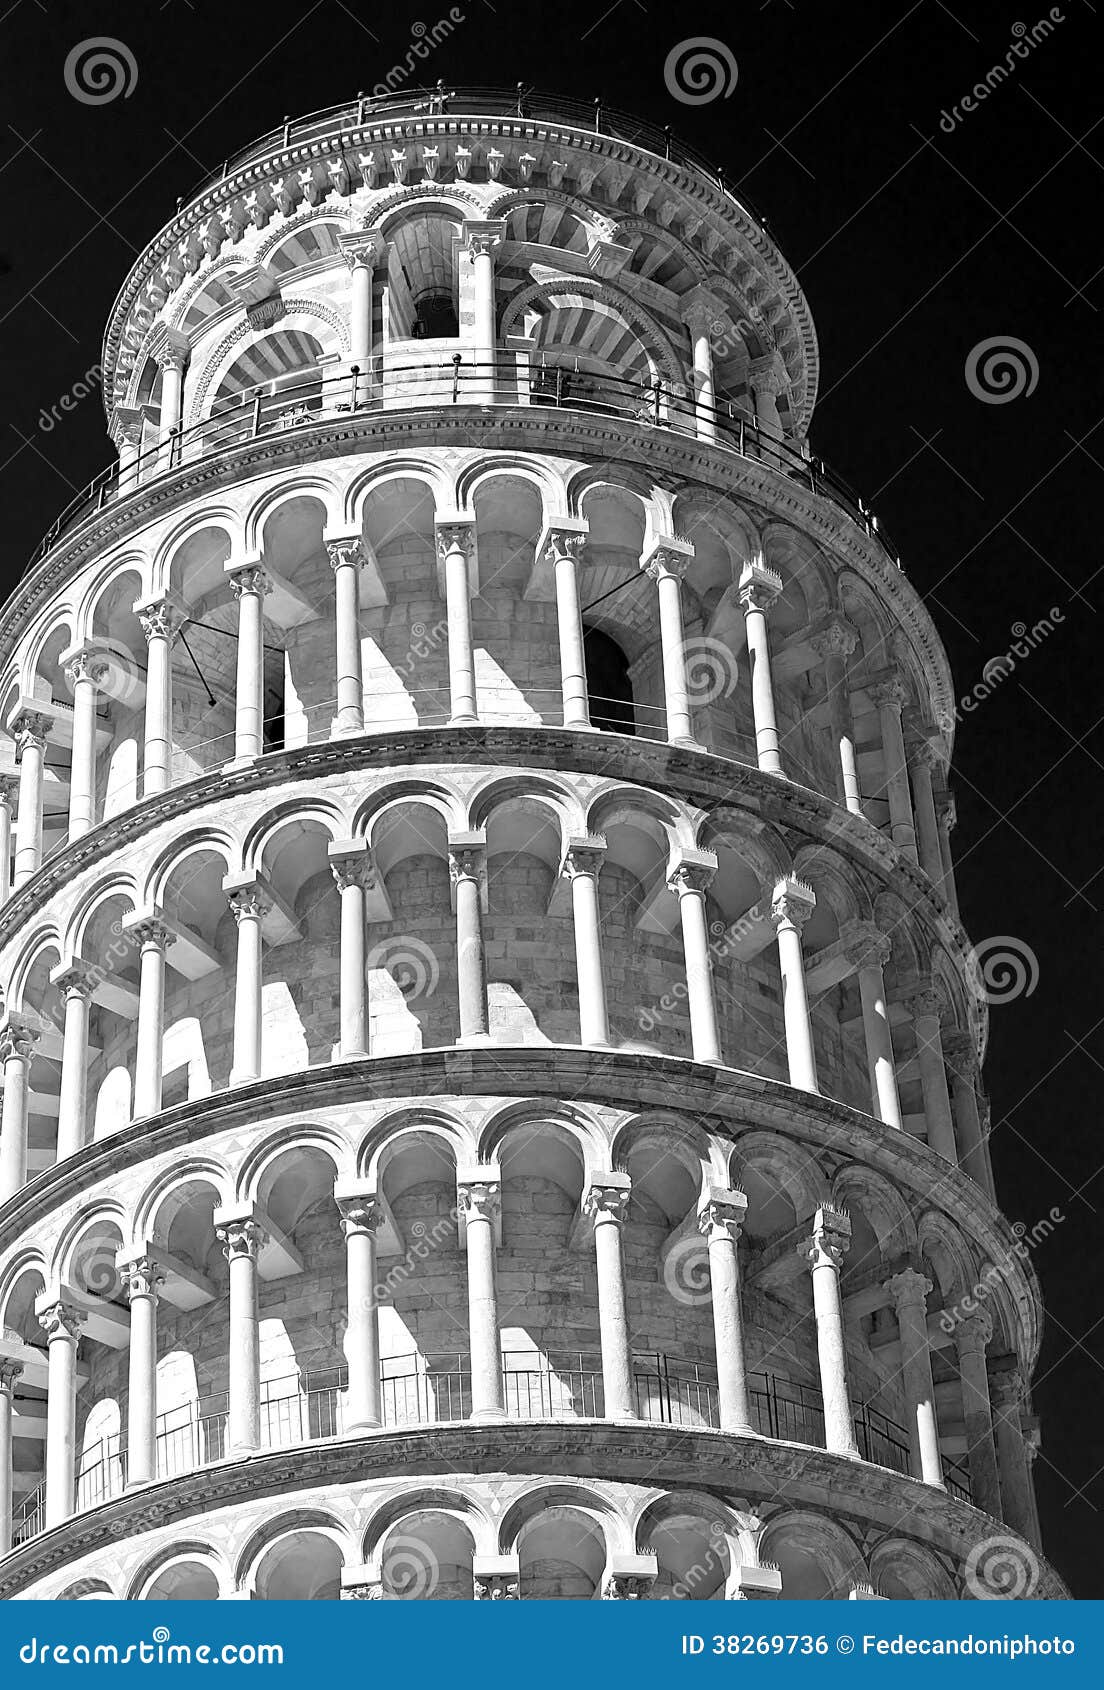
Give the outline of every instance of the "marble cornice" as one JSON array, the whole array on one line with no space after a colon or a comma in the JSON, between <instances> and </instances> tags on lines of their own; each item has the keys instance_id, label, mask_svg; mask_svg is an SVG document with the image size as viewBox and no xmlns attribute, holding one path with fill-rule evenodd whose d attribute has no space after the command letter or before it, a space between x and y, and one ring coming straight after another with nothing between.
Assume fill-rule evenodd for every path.
<instances>
[{"instance_id":1,"label":"marble cornice","mask_svg":"<svg viewBox=\"0 0 1104 1690\"><path fill-rule=\"evenodd\" d=\"M319 462L356 453L463 444L488 449L596 455L610 467L660 466L674 477L691 479L762 506L772 519L783 518L858 574L895 613L930 679L933 710L938 720L954 718L955 700L948 658L921 597L886 549L828 497L811 491L763 462L671 429L544 407L459 405L452 407L429 406L423 411L396 409L341 416L227 449L154 479L121 502L108 505L62 538L27 572L0 611L0 652L11 649L33 616L41 612L74 568L131 537L152 519L217 489L232 487L265 470Z\"/></svg>"},{"instance_id":2,"label":"marble cornice","mask_svg":"<svg viewBox=\"0 0 1104 1690\"><path fill-rule=\"evenodd\" d=\"M976 1509L914 1479L804 1445L647 1423L615 1426L599 1420L568 1422L496 1422L493 1426L460 1424L391 1431L264 1452L245 1460L227 1461L123 1494L35 1537L0 1560L0 1600L16 1597L30 1585L100 1549L106 1540L117 1544L171 1526L175 1531L216 1511L265 1497L291 1512L302 1493L330 1486L445 1475L450 1486L463 1491L465 1475L504 1471L524 1476L597 1479L716 1493L767 1520L782 1508L822 1510L854 1530L870 1553L882 1538L911 1539L948 1558L961 1571L971 1551L996 1535L1013 1537L1008 1528ZM1034 1600L1062 1599L1069 1595L1053 1568L1024 1545L1023 1554L1040 1565Z\"/></svg>"},{"instance_id":3,"label":"marble cornice","mask_svg":"<svg viewBox=\"0 0 1104 1690\"><path fill-rule=\"evenodd\" d=\"M277 1075L179 1104L91 1144L79 1154L38 1175L0 1207L0 1252L13 1247L54 1211L84 1195L93 1184L161 1155L266 1121L294 1119L315 1122L323 1111L363 1106L369 1077L372 1103L405 1101L512 1097L557 1103L569 1098L630 1113L668 1111L692 1115L702 1128L734 1141L750 1128L776 1132L812 1150L870 1166L913 1195L918 1209L934 1205L952 1218L974 1240L982 1259L1006 1264L1005 1284L1017 1309L1028 1372L1034 1365L1041 1337L1041 1295L1031 1262L1021 1253L1015 1229L981 1188L912 1135L894 1131L848 1104L808 1093L764 1076L679 1058L635 1053L598 1053L579 1046L517 1047L502 1045L483 1050L446 1047L409 1054L363 1059Z\"/></svg>"}]
</instances>

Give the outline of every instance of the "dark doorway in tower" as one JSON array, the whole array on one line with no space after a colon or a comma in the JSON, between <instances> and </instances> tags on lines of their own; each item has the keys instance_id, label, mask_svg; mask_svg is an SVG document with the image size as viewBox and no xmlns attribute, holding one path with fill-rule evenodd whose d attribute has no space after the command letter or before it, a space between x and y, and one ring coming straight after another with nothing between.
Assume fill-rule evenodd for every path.
<instances>
[{"instance_id":1,"label":"dark doorway in tower","mask_svg":"<svg viewBox=\"0 0 1104 1690\"><path fill-rule=\"evenodd\" d=\"M634 735L636 731L634 705L628 658L616 641L599 629L587 627L584 631L584 648L589 711L593 726L605 731Z\"/></svg>"},{"instance_id":2,"label":"dark doorway in tower","mask_svg":"<svg viewBox=\"0 0 1104 1690\"><path fill-rule=\"evenodd\" d=\"M456 306L452 295L444 291L434 290L423 293L416 301L416 315L413 327L413 337L426 339L453 338L459 334L459 327Z\"/></svg>"}]
</instances>

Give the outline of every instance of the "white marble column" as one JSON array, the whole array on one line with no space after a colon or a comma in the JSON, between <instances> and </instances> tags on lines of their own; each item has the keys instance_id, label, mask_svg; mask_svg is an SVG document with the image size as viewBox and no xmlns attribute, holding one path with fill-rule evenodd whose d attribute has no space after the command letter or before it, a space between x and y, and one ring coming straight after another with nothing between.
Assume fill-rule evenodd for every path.
<instances>
[{"instance_id":1,"label":"white marble column","mask_svg":"<svg viewBox=\"0 0 1104 1690\"><path fill-rule=\"evenodd\" d=\"M1040 1547L1038 1522L1032 1478L1023 1428L1023 1409L1026 1397L1024 1376L1016 1365L994 1369L989 1379L999 1474L999 1483L1003 1521L1036 1549Z\"/></svg>"},{"instance_id":2,"label":"white marble column","mask_svg":"<svg viewBox=\"0 0 1104 1690\"><path fill-rule=\"evenodd\" d=\"M139 620L147 645L147 664L142 788L143 796L150 796L168 789L172 782L173 733L172 728L172 650L176 637L186 619L183 611L168 594L136 604L133 609Z\"/></svg>"},{"instance_id":3,"label":"white marble column","mask_svg":"<svg viewBox=\"0 0 1104 1690\"><path fill-rule=\"evenodd\" d=\"M749 560L744 564L738 586L738 594L744 613L758 767L763 771L779 774L783 772L774 696L767 614L783 590L782 577L759 560Z\"/></svg>"},{"instance_id":4,"label":"white marble column","mask_svg":"<svg viewBox=\"0 0 1104 1690\"><path fill-rule=\"evenodd\" d=\"M231 590L238 602L235 734L235 755L230 767L247 767L264 751L264 633L263 600L270 587L264 568L252 563L228 570Z\"/></svg>"},{"instance_id":5,"label":"white marble column","mask_svg":"<svg viewBox=\"0 0 1104 1690\"><path fill-rule=\"evenodd\" d=\"M939 756L936 748L928 739L913 740L908 748L909 766L913 798L919 865L937 889L942 886L943 868L932 775L935 768L939 766Z\"/></svg>"},{"instance_id":6,"label":"white marble column","mask_svg":"<svg viewBox=\"0 0 1104 1690\"><path fill-rule=\"evenodd\" d=\"M713 324L723 322L723 308L707 291L699 287L692 290L680 300L681 317L690 335L692 356L695 431L699 439L709 441L717 439L714 365L711 335Z\"/></svg>"},{"instance_id":7,"label":"white marble column","mask_svg":"<svg viewBox=\"0 0 1104 1690\"><path fill-rule=\"evenodd\" d=\"M599 891L599 879L606 848L604 837L569 837L560 873L570 882L577 974L580 1030L580 1043L585 1046L607 1047L611 1043L603 959Z\"/></svg>"},{"instance_id":8,"label":"white marble column","mask_svg":"<svg viewBox=\"0 0 1104 1690\"><path fill-rule=\"evenodd\" d=\"M955 918L959 918L959 910L950 836L957 822L957 813L955 799L949 791L943 791L936 799L936 808L942 870L940 889Z\"/></svg>"},{"instance_id":9,"label":"white marble column","mask_svg":"<svg viewBox=\"0 0 1104 1690\"><path fill-rule=\"evenodd\" d=\"M0 1354L0 1558L12 1548L14 1496L12 1448L15 1386L25 1369L22 1361Z\"/></svg>"},{"instance_id":10,"label":"white marble column","mask_svg":"<svg viewBox=\"0 0 1104 1690\"><path fill-rule=\"evenodd\" d=\"M902 710L907 700L907 691L895 675L868 687L868 694L878 708L883 755L885 787L890 819L890 834L893 842L911 861L919 863L908 775L902 719Z\"/></svg>"},{"instance_id":11,"label":"white marble column","mask_svg":"<svg viewBox=\"0 0 1104 1690\"><path fill-rule=\"evenodd\" d=\"M63 998L64 1012L56 1159L60 1162L78 1153L87 1143L87 1080L89 1023L92 998L101 977L100 971L80 958L71 957L51 971L50 979Z\"/></svg>"},{"instance_id":12,"label":"white marble column","mask_svg":"<svg viewBox=\"0 0 1104 1690\"><path fill-rule=\"evenodd\" d=\"M346 1249L347 1301L344 1348L348 1367L348 1384L343 1432L353 1437L382 1425L376 1234L383 1218L377 1191L370 1187L338 1184L334 1193L344 1232Z\"/></svg>"},{"instance_id":13,"label":"white marble column","mask_svg":"<svg viewBox=\"0 0 1104 1690\"><path fill-rule=\"evenodd\" d=\"M826 1206L816 1210L811 1237L797 1248L811 1269L819 1367L823 1399L826 1449L836 1453L857 1457L859 1453L856 1443L848 1371L840 1280L841 1263L851 1241L851 1226L848 1217L839 1210Z\"/></svg>"},{"instance_id":14,"label":"white marble column","mask_svg":"<svg viewBox=\"0 0 1104 1690\"><path fill-rule=\"evenodd\" d=\"M824 668L830 732L839 796L849 813L863 815L846 663L857 647L858 637L854 629L841 618L833 616L810 641L812 648L821 658Z\"/></svg>"},{"instance_id":15,"label":"white marble column","mask_svg":"<svg viewBox=\"0 0 1104 1690\"><path fill-rule=\"evenodd\" d=\"M761 455L766 462L777 462L781 455L772 449L772 444L782 442L784 433L777 400L787 387L785 371L776 355L770 354L751 363L749 367L748 384L752 394L759 437Z\"/></svg>"},{"instance_id":16,"label":"white marble column","mask_svg":"<svg viewBox=\"0 0 1104 1690\"><path fill-rule=\"evenodd\" d=\"M258 1260L266 1235L255 1205L250 1204L234 1209L216 1209L213 1218L216 1234L229 1264L229 1352L227 1441L229 1456L249 1455L260 1447L259 1285Z\"/></svg>"},{"instance_id":17,"label":"white marble column","mask_svg":"<svg viewBox=\"0 0 1104 1690\"><path fill-rule=\"evenodd\" d=\"M135 914L124 919L124 930L140 948L140 971L134 1083L134 1118L140 1118L157 1113L161 1109L167 949L175 942L175 936L164 923L160 909Z\"/></svg>"},{"instance_id":18,"label":"white marble column","mask_svg":"<svg viewBox=\"0 0 1104 1690\"><path fill-rule=\"evenodd\" d=\"M166 1275L151 1253L144 1252L119 1262L119 1269L130 1307L127 1426L127 1485L133 1487L149 1483L157 1478L157 1314L158 1290Z\"/></svg>"},{"instance_id":19,"label":"white marble column","mask_svg":"<svg viewBox=\"0 0 1104 1690\"><path fill-rule=\"evenodd\" d=\"M184 372L188 363L190 350L186 337L167 329L159 343L153 347L152 354L162 372L162 380L159 425L160 448L158 455L158 469L163 472L173 466L174 458L174 441L182 423Z\"/></svg>"},{"instance_id":20,"label":"white marble column","mask_svg":"<svg viewBox=\"0 0 1104 1690\"><path fill-rule=\"evenodd\" d=\"M993 1199L995 1192L991 1166L978 1103L978 1089L981 1083L976 1044L973 1034L965 1030L951 1029L942 1035L943 1052L950 1069L953 1098L954 1138L959 1151L960 1165L970 1178Z\"/></svg>"},{"instance_id":21,"label":"white marble column","mask_svg":"<svg viewBox=\"0 0 1104 1690\"><path fill-rule=\"evenodd\" d=\"M26 1183L30 1068L38 1032L16 1014L9 1012L0 1023L0 1061L3 1065L4 1082L2 1104L0 1108L0 1204L13 1196Z\"/></svg>"},{"instance_id":22,"label":"white marble column","mask_svg":"<svg viewBox=\"0 0 1104 1690\"><path fill-rule=\"evenodd\" d=\"M629 1204L631 1181L626 1173L602 1172L593 1174L583 1196L583 1211L593 1219L596 1262L605 1419L615 1420L636 1418L636 1409L626 1299L621 1230Z\"/></svg>"},{"instance_id":23,"label":"white marble column","mask_svg":"<svg viewBox=\"0 0 1104 1690\"><path fill-rule=\"evenodd\" d=\"M53 722L50 716L25 707L11 720L10 729L14 739L19 763L19 790L13 884L17 890L39 869L42 857L43 811L43 788L46 744Z\"/></svg>"},{"instance_id":24,"label":"white marble column","mask_svg":"<svg viewBox=\"0 0 1104 1690\"><path fill-rule=\"evenodd\" d=\"M18 778L0 775L0 905L6 903L12 892L12 855L13 817L15 812L19 787Z\"/></svg>"},{"instance_id":25,"label":"white marble column","mask_svg":"<svg viewBox=\"0 0 1104 1690\"><path fill-rule=\"evenodd\" d=\"M371 374L374 270L383 257L383 244L378 231L352 233L338 238L350 274L349 358L358 368L363 379Z\"/></svg>"},{"instance_id":26,"label":"white marble column","mask_svg":"<svg viewBox=\"0 0 1104 1690\"><path fill-rule=\"evenodd\" d=\"M693 1058L698 1062L720 1064L723 1060L718 1026L706 900L706 893L716 871L716 856L711 852L696 853L693 857L685 852L671 859L667 873L667 886L678 899L685 965Z\"/></svg>"},{"instance_id":27,"label":"white marble column","mask_svg":"<svg viewBox=\"0 0 1104 1690\"><path fill-rule=\"evenodd\" d=\"M83 836L95 824L97 745L97 688L109 673L107 664L90 648L79 652L66 664L64 672L73 693L73 738L71 756L68 831L70 841Z\"/></svg>"},{"instance_id":28,"label":"white marble column","mask_svg":"<svg viewBox=\"0 0 1104 1690\"><path fill-rule=\"evenodd\" d=\"M699 1228L707 1240L718 1387L718 1417L721 1430L746 1435L756 1435L751 1422L738 1261L738 1244L748 1205L746 1195L739 1191L710 1187L699 1213Z\"/></svg>"},{"instance_id":29,"label":"white marble column","mask_svg":"<svg viewBox=\"0 0 1104 1690\"><path fill-rule=\"evenodd\" d=\"M134 491L140 480L142 467L140 461L143 427L143 414L139 409L116 406L112 412L108 433L118 455L117 490L120 500Z\"/></svg>"},{"instance_id":30,"label":"white marble column","mask_svg":"<svg viewBox=\"0 0 1104 1690\"><path fill-rule=\"evenodd\" d=\"M345 845L330 845L328 854L331 870L340 898L339 980L340 1022L339 1054L341 1061L366 1056L369 1050L366 962L367 891L374 883L374 870L367 848L358 842Z\"/></svg>"},{"instance_id":31,"label":"white marble column","mask_svg":"<svg viewBox=\"0 0 1104 1690\"><path fill-rule=\"evenodd\" d=\"M364 733L362 659L359 617L359 577L365 558L362 537L356 535L340 540L326 540L326 548L335 581L336 686L336 710L331 729L331 738L356 736Z\"/></svg>"},{"instance_id":32,"label":"white marble column","mask_svg":"<svg viewBox=\"0 0 1104 1690\"><path fill-rule=\"evenodd\" d=\"M586 525L571 526L552 523L548 529L544 547L544 557L553 567L557 617L562 697L563 724L566 728L589 729L591 725L579 583L579 577L587 536Z\"/></svg>"},{"instance_id":33,"label":"white marble column","mask_svg":"<svg viewBox=\"0 0 1104 1690\"><path fill-rule=\"evenodd\" d=\"M500 1223L501 1205L500 1178L496 1169L484 1168L458 1172L457 1186L458 1204L464 1227L467 1270L469 1345L471 1380L471 1419L478 1422L504 1418L502 1367L495 1274L497 1229Z\"/></svg>"},{"instance_id":34,"label":"white marble column","mask_svg":"<svg viewBox=\"0 0 1104 1690\"><path fill-rule=\"evenodd\" d=\"M885 1287L893 1300L900 1334L902 1380L908 1413L907 1421L913 1475L931 1485L943 1487L939 1432L927 1326L927 1295L933 1283L915 1269L907 1268L891 1277Z\"/></svg>"},{"instance_id":35,"label":"white marble column","mask_svg":"<svg viewBox=\"0 0 1104 1690\"><path fill-rule=\"evenodd\" d=\"M913 1004L917 1062L920 1076L928 1146L953 1165L958 1160L942 1042L940 999L932 987L923 987L913 996Z\"/></svg>"},{"instance_id":36,"label":"white marble column","mask_svg":"<svg viewBox=\"0 0 1104 1690\"><path fill-rule=\"evenodd\" d=\"M78 1345L85 1315L64 1293L44 1293L36 1306L36 1314L47 1335L48 1353L47 1398L47 1429L45 1459L45 1528L61 1524L72 1515L75 1505L76 1405Z\"/></svg>"},{"instance_id":37,"label":"white marble column","mask_svg":"<svg viewBox=\"0 0 1104 1690\"><path fill-rule=\"evenodd\" d=\"M880 934L872 932L859 935L848 948L847 956L856 966L861 1005L873 1111L877 1118L899 1131L903 1125L883 969L891 954L891 940Z\"/></svg>"},{"instance_id":38,"label":"white marble column","mask_svg":"<svg viewBox=\"0 0 1104 1690\"><path fill-rule=\"evenodd\" d=\"M816 1094L819 1090L800 931L815 907L816 899L811 887L793 876L777 883L773 891L770 914L777 936L789 1082L793 1086Z\"/></svg>"},{"instance_id":39,"label":"white marble column","mask_svg":"<svg viewBox=\"0 0 1104 1690\"><path fill-rule=\"evenodd\" d=\"M451 836L449 842L449 866L455 906L457 971L460 1035L457 1042L462 1045L485 1044L490 1040L486 960L483 934L482 909L486 871L486 841L481 834Z\"/></svg>"},{"instance_id":40,"label":"white marble column","mask_svg":"<svg viewBox=\"0 0 1104 1690\"><path fill-rule=\"evenodd\" d=\"M232 1067L229 1082L231 1086L247 1084L260 1078L262 1073L263 1009L263 938L262 925L266 902L265 890L259 874L228 875L222 883L236 926L236 956Z\"/></svg>"},{"instance_id":41,"label":"white marble column","mask_svg":"<svg viewBox=\"0 0 1104 1690\"><path fill-rule=\"evenodd\" d=\"M657 541L642 559L641 568L656 583L668 742L696 748L690 705L683 620L681 581L694 556L693 547L687 542L668 537Z\"/></svg>"},{"instance_id":42,"label":"white marble column","mask_svg":"<svg viewBox=\"0 0 1104 1690\"><path fill-rule=\"evenodd\" d=\"M495 254L502 245L506 234L506 221L483 221L469 220L463 226L465 250L474 272L472 337L474 359L477 366L477 378L470 390L473 402L493 404L495 393L495 364L497 356L497 334L495 296Z\"/></svg>"},{"instance_id":43,"label":"white marble column","mask_svg":"<svg viewBox=\"0 0 1104 1690\"><path fill-rule=\"evenodd\" d=\"M450 683L450 725L470 725L478 722L471 601L476 535L474 520L446 522L438 521L436 525L437 553L442 575L448 630L448 652Z\"/></svg>"},{"instance_id":44,"label":"white marble column","mask_svg":"<svg viewBox=\"0 0 1104 1690\"><path fill-rule=\"evenodd\" d=\"M959 1365L963 1416L973 1505L997 1520L1001 1519L1001 1496L998 1475L986 1355L993 1331L992 1321L983 1309L959 1322L954 1331L954 1339Z\"/></svg>"}]
</instances>

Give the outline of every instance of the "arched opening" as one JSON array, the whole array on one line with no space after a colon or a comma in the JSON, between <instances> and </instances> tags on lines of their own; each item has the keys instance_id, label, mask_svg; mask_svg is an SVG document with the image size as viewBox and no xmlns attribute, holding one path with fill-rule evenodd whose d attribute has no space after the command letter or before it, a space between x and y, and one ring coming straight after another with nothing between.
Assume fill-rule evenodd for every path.
<instances>
[{"instance_id":1,"label":"arched opening","mask_svg":"<svg viewBox=\"0 0 1104 1690\"><path fill-rule=\"evenodd\" d=\"M263 336L244 349L220 381L210 412L212 419L226 418L230 426L227 442L238 437L233 430L233 420L245 407L249 426L255 432L269 432L294 426L322 406L322 377L318 362L323 349L316 337L299 329L282 329Z\"/></svg>"},{"instance_id":2,"label":"arched opening","mask_svg":"<svg viewBox=\"0 0 1104 1690\"><path fill-rule=\"evenodd\" d=\"M274 1544L262 1558L256 1575L256 1599L261 1600L336 1600L340 1598L340 1581L343 1559L340 1548L332 1538L320 1531L302 1530L291 1533Z\"/></svg>"},{"instance_id":3,"label":"arched opening","mask_svg":"<svg viewBox=\"0 0 1104 1690\"><path fill-rule=\"evenodd\" d=\"M558 1505L545 1508L524 1526L519 1543L521 1596L531 1600L592 1600L599 1587L606 1561L604 1536L597 1522L580 1509Z\"/></svg>"},{"instance_id":4,"label":"arched opening","mask_svg":"<svg viewBox=\"0 0 1104 1690\"><path fill-rule=\"evenodd\" d=\"M588 701L592 725L600 730L634 736L636 732L633 692L629 659L616 639L597 627L586 627L584 631L584 647Z\"/></svg>"},{"instance_id":5,"label":"arched opening","mask_svg":"<svg viewBox=\"0 0 1104 1690\"><path fill-rule=\"evenodd\" d=\"M217 1600L219 1595L218 1579L212 1568L196 1561L182 1561L163 1570L152 1582L144 1593L143 1599L151 1601L174 1600Z\"/></svg>"},{"instance_id":6,"label":"arched opening","mask_svg":"<svg viewBox=\"0 0 1104 1690\"><path fill-rule=\"evenodd\" d=\"M473 1568L474 1542L471 1533L462 1522L447 1514L427 1511L404 1518L388 1538L381 1557L383 1589L385 1598L415 1600L472 1600L474 1596Z\"/></svg>"}]
</instances>

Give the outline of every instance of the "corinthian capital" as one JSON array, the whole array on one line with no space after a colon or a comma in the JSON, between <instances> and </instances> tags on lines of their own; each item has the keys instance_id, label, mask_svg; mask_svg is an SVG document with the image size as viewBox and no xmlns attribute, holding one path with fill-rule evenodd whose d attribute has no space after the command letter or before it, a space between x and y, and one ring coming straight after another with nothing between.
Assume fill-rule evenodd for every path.
<instances>
[{"instance_id":1,"label":"corinthian capital","mask_svg":"<svg viewBox=\"0 0 1104 1690\"><path fill-rule=\"evenodd\" d=\"M738 586L738 597L745 611L755 610L766 614L783 591L783 581L780 574L766 565L760 557L745 562L741 571Z\"/></svg>"},{"instance_id":2,"label":"corinthian capital","mask_svg":"<svg viewBox=\"0 0 1104 1690\"><path fill-rule=\"evenodd\" d=\"M791 875L776 884L772 895L771 918L776 927L788 922L800 929L813 913L816 905L816 896L811 886Z\"/></svg>"},{"instance_id":3,"label":"corinthian capital","mask_svg":"<svg viewBox=\"0 0 1104 1690\"><path fill-rule=\"evenodd\" d=\"M838 1270L850 1244L852 1231L849 1216L842 1210L826 1205L816 1210L811 1236L798 1246L798 1252L813 1270L828 1265Z\"/></svg>"},{"instance_id":4,"label":"corinthian capital","mask_svg":"<svg viewBox=\"0 0 1104 1690\"><path fill-rule=\"evenodd\" d=\"M481 221L477 220L468 220L463 227L465 249L472 263L477 257L493 255L504 242L506 233L506 224L504 220Z\"/></svg>"},{"instance_id":5,"label":"corinthian capital","mask_svg":"<svg viewBox=\"0 0 1104 1690\"><path fill-rule=\"evenodd\" d=\"M631 1180L629 1174L611 1171L592 1175L583 1196L583 1212L594 1219L596 1223L609 1222L621 1223L626 1215L631 1193Z\"/></svg>"},{"instance_id":6,"label":"corinthian capital","mask_svg":"<svg viewBox=\"0 0 1104 1690\"><path fill-rule=\"evenodd\" d=\"M10 1011L0 1023L0 1063L5 1063L13 1058L28 1060L32 1056L39 1037L39 1031L18 1015Z\"/></svg>"},{"instance_id":7,"label":"corinthian capital","mask_svg":"<svg viewBox=\"0 0 1104 1690\"><path fill-rule=\"evenodd\" d=\"M170 595L166 594L159 597L136 603L133 608L141 626L143 634L148 644L155 639L165 639L171 646L187 619L186 612Z\"/></svg>"}]
</instances>

